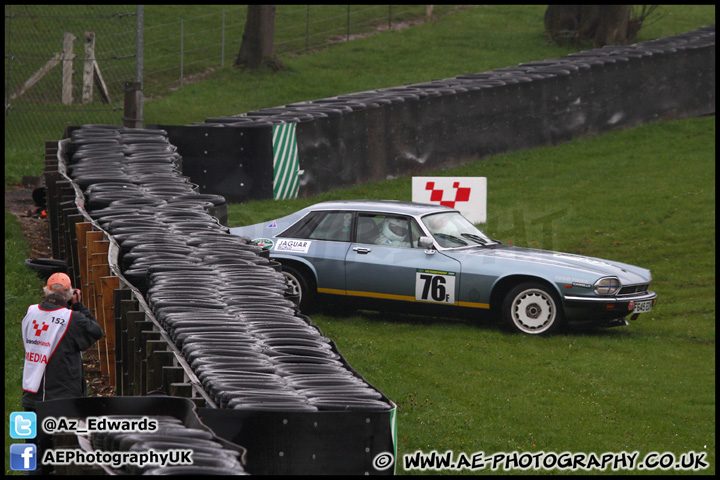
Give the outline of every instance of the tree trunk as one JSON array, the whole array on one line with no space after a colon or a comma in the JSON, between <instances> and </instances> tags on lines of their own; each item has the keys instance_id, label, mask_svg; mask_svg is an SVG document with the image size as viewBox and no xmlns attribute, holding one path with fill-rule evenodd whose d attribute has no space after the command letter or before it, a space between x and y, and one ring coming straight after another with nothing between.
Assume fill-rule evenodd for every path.
<instances>
[{"instance_id":1,"label":"tree trunk","mask_svg":"<svg viewBox=\"0 0 720 480\"><path fill-rule=\"evenodd\" d=\"M251 68L257 68L263 65L267 65L276 67L280 64L275 58L273 53L275 5L248 5L248 12L240 50L235 62L236 66Z\"/></svg>"},{"instance_id":2,"label":"tree trunk","mask_svg":"<svg viewBox=\"0 0 720 480\"><path fill-rule=\"evenodd\" d=\"M600 21L596 30L594 40L597 46L622 44L627 43L628 37L628 25L630 17L631 5L604 5L600 7L601 11Z\"/></svg>"},{"instance_id":3,"label":"tree trunk","mask_svg":"<svg viewBox=\"0 0 720 480\"><path fill-rule=\"evenodd\" d=\"M630 5L549 5L545 13L544 22L546 31L555 42L564 43L580 44L584 42L591 42L597 47L613 44L620 44L628 42L628 31L631 9Z\"/></svg>"}]
</instances>

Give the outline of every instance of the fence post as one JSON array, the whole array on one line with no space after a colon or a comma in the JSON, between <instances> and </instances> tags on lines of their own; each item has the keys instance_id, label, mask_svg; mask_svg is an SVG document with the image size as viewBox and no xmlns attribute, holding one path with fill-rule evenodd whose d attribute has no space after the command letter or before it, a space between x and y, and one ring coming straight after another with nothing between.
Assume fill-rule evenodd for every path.
<instances>
[{"instance_id":1,"label":"fence post","mask_svg":"<svg viewBox=\"0 0 720 480\"><path fill-rule=\"evenodd\" d=\"M141 112L139 107L142 101L142 94L140 82L126 82L125 85L124 106L123 125L129 128L142 128L142 119L139 114Z\"/></svg>"},{"instance_id":2,"label":"fence post","mask_svg":"<svg viewBox=\"0 0 720 480\"><path fill-rule=\"evenodd\" d=\"M72 33L66 32L63 39L63 55L62 78L62 103L65 105L69 105L73 103L72 90L72 81L73 61L74 57L73 50L73 43L76 38Z\"/></svg>"},{"instance_id":3,"label":"fence post","mask_svg":"<svg viewBox=\"0 0 720 480\"><path fill-rule=\"evenodd\" d=\"M95 32L85 32L85 48L84 46L85 57L83 73L83 80L82 103L85 104L92 103L93 95L93 64L95 56Z\"/></svg>"},{"instance_id":4,"label":"fence post","mask_svg":"<svg viewBox=\"0 0 720 480\"><path fill-rule=\"evenodd\" d=\"M434 5L426 5L426 20L428 21L432 20L433 11Z\"/></svg>"}]
</instances>

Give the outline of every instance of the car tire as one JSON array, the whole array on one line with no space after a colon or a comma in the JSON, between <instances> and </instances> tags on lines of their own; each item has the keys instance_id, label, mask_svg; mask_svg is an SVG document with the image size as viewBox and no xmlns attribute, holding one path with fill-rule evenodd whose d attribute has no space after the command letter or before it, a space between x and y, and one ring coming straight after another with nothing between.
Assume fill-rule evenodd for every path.
<instances>
[{"instance_id":1,"label":"car tire","mask_svg":"<svg viewBox=\"0 0 720 480\"><path fill-rule=\"evenodd\" d=\"M282 263L282 273L286 278L291 289L291 295L297 296L299 309L302 312L307 312L312 310L313 303L316 295L316 291L312 280L307 278L300 270L292 266Z\"/></svg>"},{"instance_id":2,"label":"car tire","mask_svg":"<svg viewBox=\"0 0 720 480\"><path fill-rule=\"evenodd\" d=\"M549 334L557 330L563 323L564 315L558 295L545 285L535 282L527 282L512 288L505 296L502 307L502 318L504 325L516 332L533 335Z\"/></svg>"}]
</instances>

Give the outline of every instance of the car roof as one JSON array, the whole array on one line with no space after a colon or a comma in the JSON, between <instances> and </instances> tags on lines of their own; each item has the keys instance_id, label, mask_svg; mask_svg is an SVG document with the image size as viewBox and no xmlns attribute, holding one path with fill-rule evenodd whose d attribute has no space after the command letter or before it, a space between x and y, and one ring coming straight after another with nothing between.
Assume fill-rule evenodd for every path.
<instances>
[{"instance_id":1,"label":"car roof","mask_svg":"<svg viewBox=\"0 0 720 480\"><path fill-rule=\"evenodd\" d=\"M322 202L308 207L308 210L348 210L361 211L384 212L415 216L422 215L433 212L451 211L455 210L446 206L403 201L389 200L341 200Z\"/></svg>"}]
</instances>

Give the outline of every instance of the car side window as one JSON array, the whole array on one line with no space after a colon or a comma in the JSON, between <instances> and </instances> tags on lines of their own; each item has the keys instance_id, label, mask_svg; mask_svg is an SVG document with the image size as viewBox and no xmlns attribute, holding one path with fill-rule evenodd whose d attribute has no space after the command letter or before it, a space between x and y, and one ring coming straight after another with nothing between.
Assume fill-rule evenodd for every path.
<instances>
[{"instance_id":1,"label":"car side window","mask_svg":"<svg viewBox=\"0 0 720 480\"><path fill-rule=\"evenodd\" d=\"M358 243L374 244L380 232L380 227L384 217L372 214L364 214L362 213L358 215L356 239Z\"/></svg>"},{"instance_id":2,"label":"car side window","mask_svg":"<svg viewBox=\"0 0 720 480\"><path fill-rule=\"evenodd\" d=\"M349 241L350 237L350 229L352 221L352 214L348 212L327 212L323 218L318 223L315 229L309 234L307 238L311 239L335 241Z\"/></svg>"},{"instance_id":3,"label":"car side window","mask_svg":"<svg viewBox=\"0 0 720 480\"><path fill-rule=\"evenodd\" d=\"M418 239L421 234L421 230L415 221L407 217L379 214L362 213L358 214L356 241L362 243L401 247L417 247Z\"/></svg>"},{"instance_id":4,"label":"car side window","mask_svg":"<svg viewBox=\"0 0 720 480\"><path fill-rule=\"evenodd\" d=\"M321 211L319 212L312 212L282 233L277 237L310 239L336 241L350 241L350 230L352 222L352 213L346 212L329 212Z\"/></svg>"}]
</instances>

